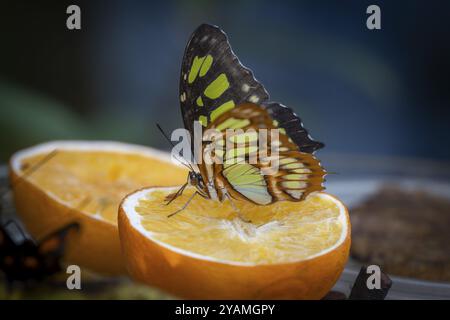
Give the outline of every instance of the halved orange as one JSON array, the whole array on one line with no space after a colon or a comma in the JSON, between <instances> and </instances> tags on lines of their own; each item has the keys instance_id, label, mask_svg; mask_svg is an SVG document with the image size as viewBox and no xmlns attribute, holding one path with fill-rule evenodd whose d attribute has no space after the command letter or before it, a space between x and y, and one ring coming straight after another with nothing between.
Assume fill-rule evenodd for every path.
<instances>
[{"instance_id":1,"label":"halved orange","mask_svg":"<svg viewBox=\"0 0 450 320\"><path fill-rule=\"evenodd\" d=\"M244 201L234 201L235 208L227 201L221 203L196 196L184 210L169 218L170 214L181 208L195 190L188 189L170 205L165 205L164 198L177 189L171 188L146 188L131 194L122 203L119 210L119 230L123 252L129 273L137 280L160 288L180 297L194 299L320 299L331 289L339 277L348 258L350 243L350 225L347 209L338 199L325 193L310 194L303 202L280 202L267 206L258 206Z\"/></svg>"},{"instance_id":2,"label":"halved orange","mask_svg":"<svg viewBox=\"0 0 450 320\"><path fill-rule=\"evenodd\" d=\"M13 187L15 203L18 214L33 237L39 239L69 222L78 221L81 225L80 234L70 242L66 255L68 262L77 264L102 274L120 274L126 272L122 259L117 226L117 214L120 201L129 193L145 186L158 185L176 185L185 182L187 173L185 169L172 163L168 154L150 148L121 143L100 141L93 142L81 141L57 141L43 144L18 152L10 160L10 177Z\"/></svg>"}]
</instances>

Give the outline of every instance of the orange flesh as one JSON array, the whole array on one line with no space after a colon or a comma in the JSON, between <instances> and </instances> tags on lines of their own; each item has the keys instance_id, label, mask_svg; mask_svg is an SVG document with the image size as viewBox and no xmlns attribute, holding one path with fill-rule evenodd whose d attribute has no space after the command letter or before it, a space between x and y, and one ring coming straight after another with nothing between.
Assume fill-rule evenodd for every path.
<instances>
[{"instance_id":1,"label":"orange flesh","mask_svg":"<svg viewBox=\"0 0 450 320\"><path fill-rule=\"evenodd\" d=\"M81 209L84 213L96 216L115 224L117 220L117 211L121 200L128 194L140 188L156 185L162 186L182 184L187 174L184 169L167 162L137 154L101 151L75 151L59 150L56 155L29 176L29 180L39 186L40 189L52 194L71 207ZM48 155L44 153L24 158L20 163L23 173Z\"/></svg>"},{"instance_id":2,"label":"orange flesh","mask_svg":"<svg viewBox=\"0 0 450 320\"><path fill-rule=\"evenodd\" d=\"M216 201L204 199L198 196L189 204L187 208L170 218L167 216L182 207L194 191L188 188L182 196L178 198L169 206L164 205L164 199L170 191L164 190L155 191L140 199L134 206L144 230L149 232L149 237L153 239L183 250L222 261L229 261L252 264L271 264L297 261L309 258L326 250L338 243L344 230L345 214L337 204L328 197L323 197L313 193L303 202L280 202L267 206L259 206L243 201L233 201L240 213L240 218L228 200L222 203Z\"/></svg>"}]
</instances>

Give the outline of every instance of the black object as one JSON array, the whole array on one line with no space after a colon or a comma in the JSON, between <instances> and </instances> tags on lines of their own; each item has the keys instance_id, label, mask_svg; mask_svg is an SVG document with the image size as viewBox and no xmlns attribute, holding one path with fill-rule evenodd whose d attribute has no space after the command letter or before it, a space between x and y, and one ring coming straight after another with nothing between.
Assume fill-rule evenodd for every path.
<instances>
[{"instance_id":1,"label":"black object","mask_svg":"<svg viewBox=\"0 0 450 320\"><path fill-rule=\"evenodd\" d=\"M33 281L40 281L51 275L61 271L61 260L64 254L67 235L72 231L78 231L80 227L78 223L72 222L48 235L40 241L36 241L26 233L25 229L14 219L4 219L3 212L3 197L10 192L11 188L7 188L0 193L0 269L4 274L6 279L7 289L11 292L14 282L18 282L27 283ZM10 183L16 186L22 182L25 177L29 176L37 170L59 152L55 149L48 154L41 160L31 167L23 169L26 170L22 175L15 180Z\"/></svg>"},{"instance_id":2,"label":"black object","mask_svg":"<svg viewBox=\"0 0 450 320\"><path fill-rule=\"evenodd\" d=\"M326 296L321 299L324 300L345 300L347 299L346 295L342 292L338 291L330 291Z\"/></svg>"},{"instance_id":3,"label":"black object","mask_svg":"<svg viewBox=\"0 0 450 320\"><path fill-rule=\"evenodd\" d=\"M367 279L373 274L367 271L367 266L362 266L356 279L350 294L349 299L352 300L384 300L388 292L392 285L392 282L388 275L382 272L380 274L380 289L369 289L367 285Z\"/></svg>"},{"instance_id":4,"label":"black object","mask_svg":"<svg viewBox=\"0 0 450 320\"><path fill-rule=\"evenodd\" d=\"M33 281L40 281L51 275L61 271L61 258L63 257L67 234L73 230L79 230L79 223L71 223L48 235L39 242L27 237L14 220L11 220L5 224L0 226L0 269L5 275L8 290L11 292L14 282L18 282L27 283ZM17 235L23 235L18 239Z\"/></svg>"}]
</instances>

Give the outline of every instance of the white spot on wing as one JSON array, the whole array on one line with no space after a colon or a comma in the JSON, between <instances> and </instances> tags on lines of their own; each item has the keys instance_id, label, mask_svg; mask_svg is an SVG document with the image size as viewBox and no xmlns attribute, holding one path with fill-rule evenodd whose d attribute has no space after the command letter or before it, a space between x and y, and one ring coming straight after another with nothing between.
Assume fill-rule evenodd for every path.
<instances>
[{"instance_id":1,"label":"white spot on wing","mask_svg":"<svg viewBox=\"0 0 450 320\"><path fill-rule=\"evenodd\" d=\"M251 95L253 96L250 96L249 101L253 103L258 103L259 99L259 97L255 95Z\"/></svg>"},{"instance_id":2,"label":"white spot on wing","mask_svg":"<svg viewBox=\"0 0 450 320\"><path fill-rule=\"evenodd\" d=\"M185 102L186 100L186 94L184 91L180 96L180 100L181 102Z\"/></svg>"},{"instance_id":3,"label":"white spot on wing","mask_svg":"<svg viewBox=\"0 0 450 320\"><path fill-rule=\"evenodd\" d=\"M243 92L248 92L250 90L250 86L248 84L244 83L241 88Z\"/></svg>"}]
</instances>

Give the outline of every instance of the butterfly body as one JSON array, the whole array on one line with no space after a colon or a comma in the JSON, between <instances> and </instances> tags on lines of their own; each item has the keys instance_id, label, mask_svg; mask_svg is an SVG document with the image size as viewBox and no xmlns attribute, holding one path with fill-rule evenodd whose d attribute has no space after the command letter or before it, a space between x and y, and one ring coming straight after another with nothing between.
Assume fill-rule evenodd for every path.
<instances>
[{"instance_id":1,"label":"butterfly body","mask_svg":"<svg viewBox=\"0 0 450 320\"><path fill-rule=\"evenodd\" d=\"M279 103L269 101L269 95L263 85L255 79L251 70L243 66L232 50L225 33L217 27L205 24L195 30L187 45L182 63L180 81L180 103L185 127L194 138L195 122L200 123L202 129L201 154L195 159L199 170L189 174L188 181L172 198L182 193L187 184L197 188L197 193L205 198L222 201L229 199L249 201L259 205L266 205L279 201L301 201L311 192L322 190L325 171L313 153L324 145L312 139L293 110ZM270 132L270 135L261 140L262 132ZM196 141L192 139L191 146L193 152ZM271 136L273 131L277 131L277 135ZM266 152L261 157L261 150ZM212 130L217 134L210 135Z\"/></svg>"}]
</instances>

